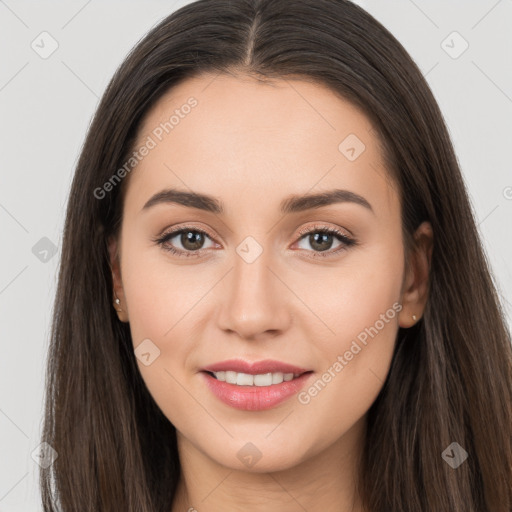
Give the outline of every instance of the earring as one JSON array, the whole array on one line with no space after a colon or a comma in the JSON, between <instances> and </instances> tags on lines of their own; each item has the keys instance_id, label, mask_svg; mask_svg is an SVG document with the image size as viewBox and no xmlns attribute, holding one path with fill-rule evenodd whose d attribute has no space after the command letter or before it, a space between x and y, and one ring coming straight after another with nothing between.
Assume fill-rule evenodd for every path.
<instances>
[{"instance_id":1,"label":"earring","mask_svg":"<svg viewBox=\"0 0 512 512\"><path fill-rule=\"evenodd\" d=\"M117 296L115 290L114 291L115 300L114 303L119 306L120 304L120 300ZM118 310L114 304L114 308L119 312L120 312L124 311L120 308Z\"/></svg>"},{"instance_id":2,"label":"earring","mask_svg":"<svg viewBox=\"0 0 512 512\"><path fill-rule=\"evenodd\" d=\"M412 318L415 322L417 319L416 315L412 315Z\"/></svg>"}]
</instances>

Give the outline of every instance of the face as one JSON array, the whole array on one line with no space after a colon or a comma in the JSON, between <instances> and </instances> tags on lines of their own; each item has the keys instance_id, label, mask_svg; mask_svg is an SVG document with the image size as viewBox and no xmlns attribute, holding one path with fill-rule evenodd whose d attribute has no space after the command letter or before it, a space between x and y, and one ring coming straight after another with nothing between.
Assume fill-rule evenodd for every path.
<instances>
[{"instance_id":1,"label":"face","mask_svg":"<svg viewBox=\"0 0 512 512\"><path fill-rule=\"evenodd\" d=\"M361 427L366 413L383 386L390 364L399 325L404 324L404 257L399 198L385 170L376 135L367 116L324 86L300 80L262 83L247 77L205 75L185 81L167 93L145 117L136 146L143 157L129 176L120 238L110 246L121 254L116 292L130 326L138 366L149 391L180 436L211 460L231 468L265 471L289 468L316 455ZM246 363L275 360L276 367L245 368L221 363L234 358ZM241 385L220 381L203 370L220 361L220 378L237 379ZM248 374L274 374L256 379L259 385L243 385ZM305 372L302 376L278 383L287 374ZM306 196L323 194L331 200L306 200ZM188 198L189 193L208 195L211 199ZM248 466L246 454L262 458ZM282 362L298 368L280 368ZM159 194L172 189L180 194Z\"/></svg>"}]
</instances>

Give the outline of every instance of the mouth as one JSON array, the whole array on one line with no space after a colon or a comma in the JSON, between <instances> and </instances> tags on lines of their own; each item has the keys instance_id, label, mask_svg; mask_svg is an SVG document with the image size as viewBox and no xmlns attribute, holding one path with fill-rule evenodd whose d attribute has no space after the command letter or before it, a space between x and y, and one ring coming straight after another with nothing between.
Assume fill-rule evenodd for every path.
<instances>
[{"instance_id":1,"label":"mouth","mask_svg":"<svg viewBox=\"0 0 512 512\"><path fill-rule=\"evenodd\" d=\"M270 409L289 399L303 388L312 377L314 371L277 360L248 361L241 358L237 358L218 362L202 368L199 372L204 375L205 383L210 390L219 400L232 407L247 411L261 411Z\"/></svg>"}]
</instances>

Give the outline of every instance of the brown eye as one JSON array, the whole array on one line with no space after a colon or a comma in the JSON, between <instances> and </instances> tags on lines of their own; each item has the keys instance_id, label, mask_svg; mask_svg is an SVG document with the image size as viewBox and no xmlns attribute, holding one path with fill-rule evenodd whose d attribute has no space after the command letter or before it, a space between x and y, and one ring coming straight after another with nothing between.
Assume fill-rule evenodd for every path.
<instances>
[{"instance_id":1,"label":"brown eye","mask_svg":"<svg viewBox=\"0 0 512 512\"><path fill-rule=\"evenodd\" d=\"M298 243L304 242L313 249L314 257L327 257L335 255L342 251L347 249L352 246L357 244L357 242L340 231L334 228L330 228L325 226L315 226L311 228L306 229L299 231L302 236ZM339 244L334 250L330 250L337 239ZM307 247L298 247L307 250Z\"/></svg>"},{"instance_id":2,"label":"brown eye","mask_svg":"<svg viewBox=\"0 0 512 512\"><path fill-rule=\"evenodd\" d=\"M206 239L212 239L206 232L196 228L183 228L166 234L154 241L163 247L163 249L179 256L190 257L198 256L198 251L203 250Z\"/></svg>"}]
</instances>

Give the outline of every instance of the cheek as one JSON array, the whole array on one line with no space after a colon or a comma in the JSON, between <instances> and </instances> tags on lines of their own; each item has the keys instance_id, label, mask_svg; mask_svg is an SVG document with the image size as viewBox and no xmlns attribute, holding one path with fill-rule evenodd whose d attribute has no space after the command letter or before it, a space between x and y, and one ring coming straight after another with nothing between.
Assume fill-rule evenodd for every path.
<instances>
[{"instance_id":1,"label":"cheek","mask_svg":"<svg viewBox=\"0 0 512 512\"><path fill-rule=\"evenodd\" d=\"M378 326L383 332L393 330L398 324L397 311L399 305L403 268L403 255L397 242L398 249L392 245L376 244L371 248L356 251L340 262L339 266L319 270L311 268L309 277L307 272L303 273L296 286L297 295L305 298L314 315L307 315L310 319L309 324L314 324L325 333L324 339L329 340L328 346L339 348L378 322ZM379 321L384 314L384 325ZM322 320L322 326L318 324L317 319Z\"/></svg>"},{"instance_id":2,"label":"cheek","mask_svg":"<svg viewBox=\"0 0 512 512\"><path fill-rule=\"evenodd\" d=\"M201 412L187 390L187 382L186 367L189 356L194 347L194 340L190 330L190 323L196 310L194 306L205 292L195 286L200 280L196 272L185 266L179 267L173 266L153 249L144 249L126 236L122 260L123 285L128 305L128 311L131 334L139 370L149 392L164 414L173 424L186 429L184 422L188 423L201 420Z\"/></svg>"},{"instance_id":3,"label":"cheek","mask_svg":"<svg viewBox=\"0 0 512 512\"><path fill-rule=\"evenodd\" d=\"M320 330L325 334L318 336L319 323L315 320L308 323L317 329L310 328L309 339L315 339L315 355L322 364L319 374L320 382L306 393L303 403L314 399L317 407L329 407L329 403L339 404L338 411L350 411L349 417L354 417L368 409L378 394L386 378L391 363L398 327L398 316L401 306L399 301L403 267L403 256L399 248L380 246L371 251L361 251L361 257L333 273L331 279L325 279L320 287L308 289L308 304L315 305L316 312L323 322Z\"/></svg>"},{"instance_id":4,"label":"cheek","mask_svg":"<svg viewBox=\"0 0 512 512\"><path fill-rule=\"evenodd\" d=\"M205 287L205 280L200 278L195 265L177 265L172 263L163 250L157 247L147 246L129 233L123 239L123 251L122 264L123 286L127 302L129 319L134 345L146 338L162 341L171 338L175 330L180 327L180 321L193 307L201 295L201 281Z\"/></svg>"},{"instance_id":5,"label":"cheek","mask_svg":"<svg viewBox=\"0 0 512 512\"><path fill-rule=\"evenodd\" d=\"M210 318L204 311L205 302L202 298L207 296L212 287L212 273L200 264L196 265L190 264L181 265L171 261L162 249L143 247L136 238L128 235L124 239L122 263L123 285L127 302L131 335L136 354L144 342L158 355L150 365L146 366L138 359L138 365L143 378L152 394L167 393L177 396L181 393L179 384L172 379L172 375L180 382L189 377L189 363L197 348L197 340L201 338L200 330L204 327L204 320ZM186 395L182 395L182 401L187 402Z\"/></svg>"},{"instance_id":6,"label":"cheek","mask_svg":"<svg viewBox=\"0 0 512 512\"><path fill-rule=\"evenodd\" d=\"M350 311L343 311L339 314L337 322L334 326L335 334L316 342L316 356L323 364L319 365L316 377L297 397L311 430L332 432L334 438L346 432L357 420L365 415L379 394L386 379L391 364L398 326L398 305L383 300L378 306L371 304L356 309L354 314L350 317Z\"/></svg>"}]
</instances>

